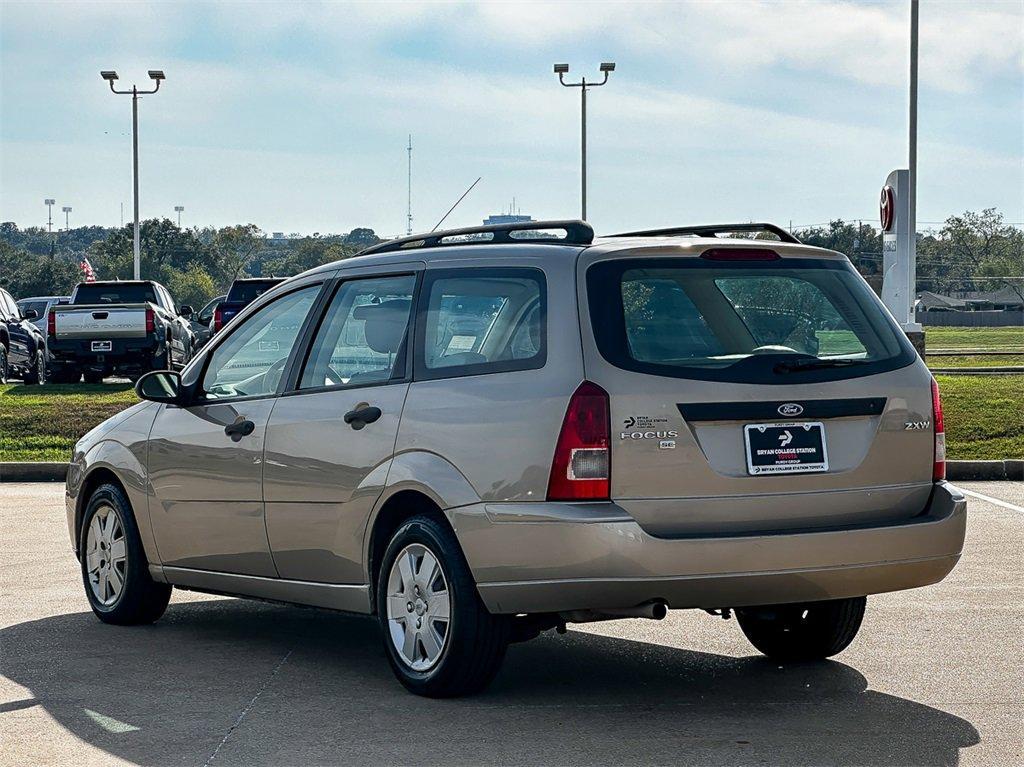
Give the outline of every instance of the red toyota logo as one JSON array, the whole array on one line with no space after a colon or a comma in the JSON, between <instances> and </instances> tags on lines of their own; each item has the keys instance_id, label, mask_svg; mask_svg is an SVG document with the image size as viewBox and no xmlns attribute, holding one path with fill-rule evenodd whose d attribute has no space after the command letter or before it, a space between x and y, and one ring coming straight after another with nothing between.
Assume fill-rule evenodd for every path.
<instances>
[{"instance_id":1,"label":"red toyota logo","mask_svg":"<svg viewBox=\"0 0 1024 767\"><path fill-rule=\"evenodd\" d=\"M880 196L880 217L881 227L883 231L890 231L894 223L895 207L895 200L893 190L891 186L887 185L882 188Z\"/></svg>"}]
</instances>

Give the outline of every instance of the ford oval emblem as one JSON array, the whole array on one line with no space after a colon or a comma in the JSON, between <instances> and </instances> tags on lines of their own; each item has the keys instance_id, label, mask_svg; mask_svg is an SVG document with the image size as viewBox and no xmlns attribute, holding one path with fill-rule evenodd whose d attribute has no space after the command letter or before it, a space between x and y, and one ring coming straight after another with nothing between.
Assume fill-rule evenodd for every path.
<instances>
[{"instance_id":1,"label":"ford oval emblem","mask_svg":"<svg viewBox=\"0 0 1024 767\"><path fill-rule=\"evenodd\" d=\"M786 403L779 406L777 410L780 415L790 417L800 415L805 409L800 405L795 403Z\"/></svg>"}]
</instances>

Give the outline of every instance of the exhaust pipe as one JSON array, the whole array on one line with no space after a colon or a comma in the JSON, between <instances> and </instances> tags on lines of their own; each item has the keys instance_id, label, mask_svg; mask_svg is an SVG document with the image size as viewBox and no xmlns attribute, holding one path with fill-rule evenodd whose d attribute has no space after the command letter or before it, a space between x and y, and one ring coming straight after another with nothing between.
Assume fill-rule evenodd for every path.
<instances>
[{"instance_id":1,"label":"exhaust pipe","mask_svg":"<svg viewBox=\"0 0 1024 767\"><path fill-rule=\"evenodd\" d=\"M566 622L581 623L628 618L645 618L655 620L663 620L667 614L667 604L661 600L629 608L613 608L597 610L578 610L562 612L558 615Z\"/></svg>"}]
</instances>

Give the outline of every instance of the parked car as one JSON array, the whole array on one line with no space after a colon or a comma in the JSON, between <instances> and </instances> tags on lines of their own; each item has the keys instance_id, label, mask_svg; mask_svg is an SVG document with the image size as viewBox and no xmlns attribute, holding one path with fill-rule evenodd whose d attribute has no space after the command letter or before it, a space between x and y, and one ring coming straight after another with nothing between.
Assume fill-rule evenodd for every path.
<instances>
[{"instance_id":1,"label":"parked car","mask_svg":"<svg viewBox=\"0 0 1024 767\"><path fill-rule=\"evenodd\" d=\"M283 278L246 278L234 280L231 285L225 298L215 308L211 327L212 333L216 333L222 328L245 307L261 295L282 282Z\"/></svg>"},{"instance_id":2,"label":"parked car","mask_svg":"<svg viewBox=\"0 0 1024 767\"><path fill-rule=\"evenodd\" d=\"M6 383L9 377L20 377L27 386L44 383L46 379L47 364L45 341L44 336L33 323L37 313L34 309L20 310L11 295L0 287L0 383Z\"/></svg>"},{"instance_id":3,"label":"parked car","mask_svg":"<svg viewBox=\"0 0 1024 767\"><path fill-rule=\"evenodd\" d=\"M53 306L48 314L47 343L51 360L51 377L53 381L74 382L83 376L86 382L97 383L107 376L117 374L134 378L152 370L182 368L191 359L193 352L193 336L189 323L193 308L185 305L178 310L165 287L153 281L108 281L104 282L83 282L76 286L70 304Z\"/></svg>"},{"instance_id":4,"label":"parked car","mask_svg":"<svg viewBox=\"0 0 1024 767\"><path fill-rule=\"evenodd\" d=\"M215 309L226 298L226 294L211 299L201 310L190 319L190 325L194 335L194 351L198 351L209 339L214 332L212 328Z\"/></svg>"},{"instance_id":5,"label":"parked car","mask_svg":"<svg viewBox=\"0 0 1024 767\"><path fill-rule=\"evenodd\" d=\"M354 258L318 267L277 286L245 309L183 372L152 372L136 384L142 402L86 435L75 447L67 482L67 518L88 601L101 621L118 624L151 623L165 611L172 586L377 615L388 661L399 681L415 694L449 696L477 692L495 676L508 644L569 623L629 617L661 619L668 609L695 608L736 618L754 647L772 658L813 661L842 652L860 629L868 595L938 583L955 567L965 539L966 500L944 480L944 431L939 391L924 362L845 255L805 245L771 224L678 228L600 237L584 222L532 222L426 234L375 245ZM724 231L774 232L779 241L719 238Z\"/></svg>"},{"instance_id":6,"label":"parked car","mask_svg":"<svg viewBox=\"0 0 1024 767\"><path fill-rule=\"evenodd\" d=\"M32 321L45 336L46 331L47 317L50 308L55 305L69 303L71 299L70 296L40 296L34 297L24 298L17 301L17 306L23 313L31 310L36 312L36 318Z\"/></svg>"}]
</instances>

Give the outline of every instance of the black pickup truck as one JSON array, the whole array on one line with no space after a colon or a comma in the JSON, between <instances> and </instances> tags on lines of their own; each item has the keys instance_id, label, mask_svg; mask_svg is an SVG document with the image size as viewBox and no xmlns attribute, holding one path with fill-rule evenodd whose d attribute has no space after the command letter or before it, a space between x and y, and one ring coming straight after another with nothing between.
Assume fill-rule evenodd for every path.
<instances>
[{"instance_id":1,"label":"black pickup truck","mask_svg":"<svg viewBox=\"0 0 1024 767\"><path fill-rule=\"evenodd\" d=\"M217 307L214 312L211 328L212 332L216 333L247 305L271 288L282 282L283 278L248 278L234 280L229 289L225 299Z\"/></svg>"},{"instance_id":2,"label":"black pickup truck","mask_svg":"<svg viewBox=\"0 0 1024 767\"><path fill-rule=\"evenodd\" d=\"M51 308L47 318L47 343L50 354L50 379L55 382L77 382L82 375L88 383L97 383L109 375L123 375L133 379L151 370L182 368L192 358L194 337L188 319L192 314L192 307L185 305L177 309L165 287L153 281L81 282L74 290L70 304L57 305Z\"/></svg>"}]
</instances>

